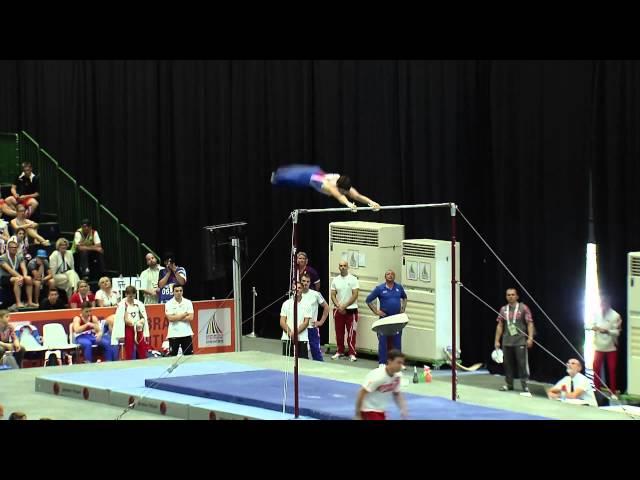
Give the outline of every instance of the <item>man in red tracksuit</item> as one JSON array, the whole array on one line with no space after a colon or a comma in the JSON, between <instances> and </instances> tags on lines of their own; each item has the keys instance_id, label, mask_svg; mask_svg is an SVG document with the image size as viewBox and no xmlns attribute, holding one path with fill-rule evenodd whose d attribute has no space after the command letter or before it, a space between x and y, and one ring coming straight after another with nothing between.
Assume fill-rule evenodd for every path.
<instances>
[{"instance_id":1,"label":"man in red tracksuit","mask_svg":"<svg viewBox=\"0 0 640 480\"><path fill-rule=\"evenodd\" d=\"M348 263L345 259L339 262L340 275L334 278L332 282L330 291L331 299L335 307L334 312L334 318L336 331L337 349L337 353L331 357L334 359L344 356L344 344L345 328L347 331L348 352L350 361L356 361L356 335L358 316L358 311L357 300L359 292L359 283L357 278L348 272Z\"/></svg>"}]
</instances>

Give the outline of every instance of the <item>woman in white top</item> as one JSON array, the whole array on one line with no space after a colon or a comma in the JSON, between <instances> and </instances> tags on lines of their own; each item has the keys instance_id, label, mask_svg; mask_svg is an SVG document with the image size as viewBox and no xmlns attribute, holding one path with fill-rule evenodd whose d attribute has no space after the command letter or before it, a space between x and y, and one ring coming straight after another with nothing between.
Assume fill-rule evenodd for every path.
<instances>
[{"instance_id":1,"label":"woman in white top","mask_svg":"<svg viewBox=\"0 0 640 480\"><path fill-rule=\"evenodd\" d=\"M53 273L56 288L63 288L66 292L69 299L75 290L80 279L74 268L74 259L72 253L68 250L69 242L64 238L59 238L56 242L56 250L50 255L49 260L50 269Z\"/></svg>"},{"instance_id":2,"label":"woman in white top","mask_svg":"<svg viewBox=\"0 0 640 480\"><path fill-rule=\"evenodd\" d=\"M137 354L136 359L146 359L149 348L148 338L150 336L146 310L144 304L136 299L136 288L132 286L128 286L125 290L125 298L118 305L115 316L113 330L111 337L111 341L112 345L117 345L119 339L124 337L125 347L125 359L130 360L134 360L134 350Z\"/></svg>"},{"instance_id":3,"label":"woman in white top","mask_svg":"<svg viewBox=\"0 0 640 480\"><path fill-rule=\"evenodd\" d=\"M25 229L29 237L33 238L36 244L41 244L44 246L49 246L50 242L37 233L38 224L26 218L26 210L23 204L18 204L16 208L16 217L10 221L12 228L16 231L21 227Z\"/></svg>"},{"instance_id":4,"label":"woman in white top","mask_svg":"<svg viewBox=\"0 0 640 480\"><path fill-rule=\"evenodd\" d=\"M120 300L119 295L115 292L112 291L112 286L109 277L101 277L98 282L100 289L96 292L95 296L96 306L101 307L116 306Z\"/></svg>"}]
</instances>

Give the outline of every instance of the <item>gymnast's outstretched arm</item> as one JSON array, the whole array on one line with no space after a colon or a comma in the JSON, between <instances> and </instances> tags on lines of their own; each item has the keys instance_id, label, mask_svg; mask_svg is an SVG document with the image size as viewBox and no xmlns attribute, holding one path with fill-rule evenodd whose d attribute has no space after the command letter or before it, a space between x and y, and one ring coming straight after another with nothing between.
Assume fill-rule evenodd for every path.
<instances>
[{"instance_id":1,"label":"gymnast's outstretched arm","mask_svg":"<svg viewBox=\"0 0 640 480\"><path fill-rule=\"evenodd\" d=\"M322 185L322 189L327 192L332 196L339 202L349 208L353 211L357 211L357 207L354 203L350 202L348 198L343 194L340 191L337 187L326 182Z\"/></svg>"},{"instance_id":2,"label":"gymnast's outstretched arm","mask_svg":"<svg viewBox=\"0 0 640 480\"><path fill-rule=\"evenodd\" d=\"M376 202L369 198L359 193L355 188L351 187L348 194L353 200L358 201L371 207L375 210L379 209L380 205Z\"/></svg>"}]
</instances>

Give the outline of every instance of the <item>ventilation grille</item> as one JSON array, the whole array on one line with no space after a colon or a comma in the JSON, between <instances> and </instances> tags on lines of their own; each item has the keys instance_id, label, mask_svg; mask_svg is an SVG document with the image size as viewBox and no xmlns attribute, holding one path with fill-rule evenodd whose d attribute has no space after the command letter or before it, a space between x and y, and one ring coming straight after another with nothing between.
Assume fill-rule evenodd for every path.
<instances>
[{"instance_id":1,"label":"ventilation grille","mask_svg":"<svg viewBox=\"0 0 640 480\"><path fill-rule=\"evenodd\" d=\"M631 257L630 271L630 275L633 276L640 276L640 257Z\"/></svg>"},{"instance_id":2,"label":"ventilation grille","mask_svg":"<svg viewBox=\"0 0 640 480\"><path fill-rule=\"evenodd\" d=\"M636 358L640 358L640 327L632 325L630 329L630 353L632 357Z\"/></svg>"},{"instance_id":3,"label":"ventilation grille","mask_svg":"<svg viewBox=\"0 0 640 480\"><path fill-rule=\"evenodd\" d=\"M331 237L330 239L331 243L338 243L379 247L379 230L336 226L332 226L331 231Z\"/></svg>"},{"instance_id":4,"label":"ventilation grille","mask_svg":"<svg viewBox=\"0 0 640 480\"><path fill-rule=\"evenodd\" d=\"M427 245L419 244L403 243L403 255L408 255L415 256L423 258L435 258L435 253L436 249L435 245Z\"/></svg>"}]
</instances>

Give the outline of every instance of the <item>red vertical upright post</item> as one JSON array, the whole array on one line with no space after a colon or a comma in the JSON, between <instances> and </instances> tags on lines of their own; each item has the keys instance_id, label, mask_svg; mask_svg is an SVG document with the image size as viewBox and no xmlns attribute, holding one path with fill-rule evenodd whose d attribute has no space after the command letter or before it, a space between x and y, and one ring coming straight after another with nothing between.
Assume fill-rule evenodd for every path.
<instances>
[{"instance_id":1,"label":"red vertical upright post","mask_svg":"<svg viewBox=\"0 0 640 480\"><path fill-rule=\"evenodd\" d=\"M293 280L294 286L293 309L294 331L293 345L294 351L294 416L297 420L299 416L299 393L298 362L299 358L298 345L298 292L297 287L298 271L296 254L297 256L297 238L298 216L298 211L294 210L292 214L293 234L292 257L293 255Z\"/></svg>"},{"instance_id":2,"label":"red vertical upright post","mask_svg":"<svg viewBox=\"0 0 640 480\"><path fill-rule=\"evenodd\" d=\"M451 277L452 321L452 350L451 354L452 360L452 400L457 401L457 353L456 330L456 288L457 284L456 273L456 250L455 246L456 242L456 207L455 203L451 203L450 207L451 211Z\"/></svg>"}]
</instances>

